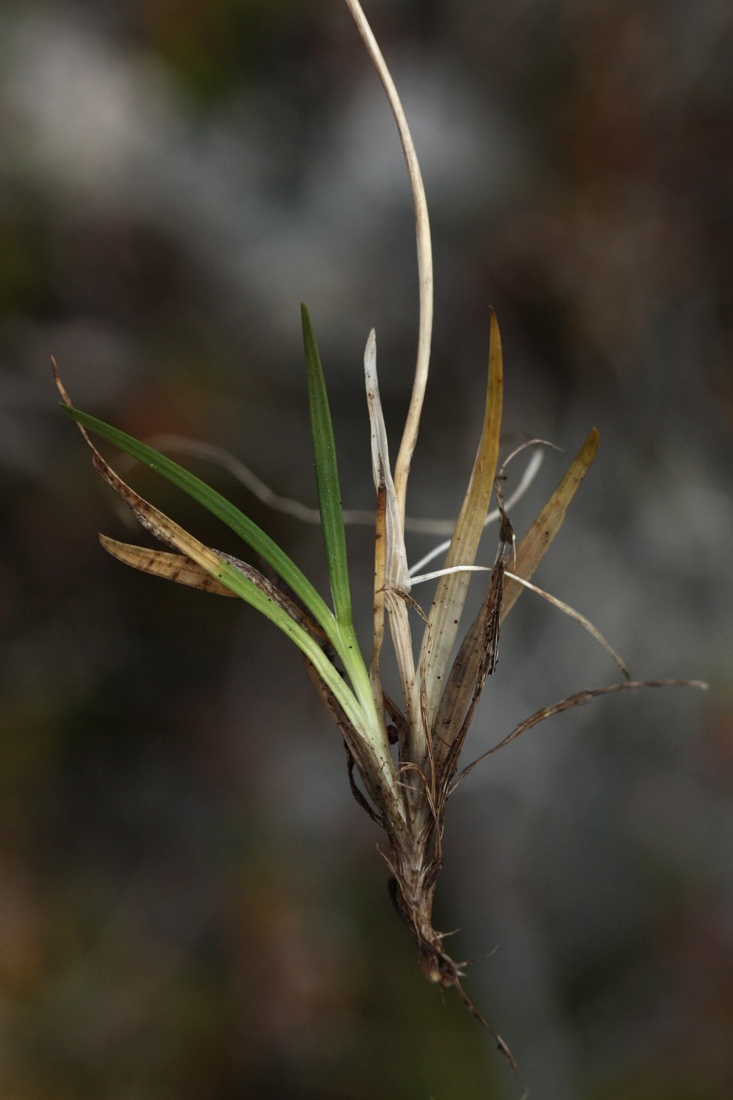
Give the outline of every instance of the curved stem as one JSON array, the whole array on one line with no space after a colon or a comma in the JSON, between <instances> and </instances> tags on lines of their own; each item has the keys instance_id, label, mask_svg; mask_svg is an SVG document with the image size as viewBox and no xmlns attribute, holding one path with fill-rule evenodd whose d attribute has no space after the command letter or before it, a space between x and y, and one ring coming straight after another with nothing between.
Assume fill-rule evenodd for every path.
<instances>
[{"instance_id":1,"label":"curved stem","mask_svg":"<svg viewBox=\"0 0 733 1100\"><path fill-rule=\"evenodd\" d=\"M345 0L383 86L397 126L407 166L415 209L419 286L419 327L416 366L410 403L400 446L395 465L394 480L397 500L404 524L407 485L412 457L416 443L429 368L433 315L433 274L432 251L428 212L422 178L413 142L399 96L383 56L358 0Z\"/></svg>"}]
</instances>

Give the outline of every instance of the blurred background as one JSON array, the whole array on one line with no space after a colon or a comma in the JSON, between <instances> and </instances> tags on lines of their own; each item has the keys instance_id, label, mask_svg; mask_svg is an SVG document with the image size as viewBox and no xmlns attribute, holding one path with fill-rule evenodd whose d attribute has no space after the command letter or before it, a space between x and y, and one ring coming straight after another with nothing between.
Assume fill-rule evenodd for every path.
<instances>
[{"instance_id":1,"label":"blurred background","mask_svg":"<svg viewBox=\"0 0 733 1100\"><path fill-rule=\"evenodd\" d=\"M411 199L393 122L341 0L5 0L0 11L0 395L2 706L0 717L0 1093L9 1100L467 1100L531 1095L546 1100L712 1100L733 1095L733 682L731 440L733 425L733 12L724 0L635 3L629 0L372 0L366 4L412 123L432 216L437 279L433 371L412 479L410 513L447 519L458 512L480 431L491 303L498 313L505 351L507 448L534 435L554 440L534 487L512 516L521 534L594 424L602 447L537 582L591 617L640 677L693 676L711 681L708 694L676 689L612 696L541 726L475 770L450 803L436 916L457 958L477 958L465 986L512 1047L521 1068L518 1082L457 998L428 986L416 968L414 945L389 904L379 833L348 795L343 751L295 650L247 607L132 573L101 552L96 531L138 539L91 468L88 451L58 406L48 360L54 354L75 403L140 437L169 431L225 447L280 493L314 504L298 303L308 303L329 382L346 504L374 506L361 361L368 330L377 327L382 395L396 448L414 366L418 298ZM616 678L614 664L571 620L527 594L504 625L497 675L488 686L466 749L466 763L540 706ZM189 461L276 537L325 590L320 533L267 509L220 467ZM232 537L169 487L138 471L134 484L210 544L237 553ZM368 529L353 529L349 544L360 627L368 639L372 548ZM415 537L413 561L432 544Z\"/></svg>"}]
</instances>

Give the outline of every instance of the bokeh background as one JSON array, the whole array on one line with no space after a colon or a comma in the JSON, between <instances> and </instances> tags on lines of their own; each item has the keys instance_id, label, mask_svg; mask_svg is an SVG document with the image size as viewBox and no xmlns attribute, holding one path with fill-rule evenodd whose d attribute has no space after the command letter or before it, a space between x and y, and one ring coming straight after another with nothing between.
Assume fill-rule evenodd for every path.
<instances>
[{"instance_id":1,"label":"bokeh background","mask_svg":"<svg viewBox=\"0 0 733 1100\"><path fill-rule=\"evenodd\" d=\"M329 381L347 504L373 507L361 355L370 326L377 326L383 397L396 446L414 365L417 293L411 202L394 126L344 6L337 0L4 0L0 12L0 396L2 707L0 715L0 1093L8 1100L468 1100L532 1095L545 1100L720 1100L733 1094L733 687L731 436L733 417L733 14L726 0L372 0L367 6L411 118L432 214L437 275L433 373L412 481L410 512L445 519L457 513L479 433L491 303L499 315L506 357L506 446L537 434L559 443L513 520L521 533L594 423L602 449L537 580L591 617L641 677L695 676L712 682L708 694L673 690L600 700L537 729L475 771L450 804L436 918L459 957L477 957L466 987L509 1042L521 1066L518 1083L460 1003L423 982L410 939L389 905L377 831L349 798L342 750L295 651L249 608L132 573L102 554L96 532L136 537L91 468L85 446L58 408L48 361L55 354L75 402L141 437L169 431L224 446L281 493L314 504L298 305L309 303ZM616 678L612 662L573 622L526 594L504 627L498 673L486 692L466 752L476 756L539 706ZM192 466L246 508L324 585L319 532L265 508L223 470L193 459ZM229 535L163 484L140 472L135 483L212 545L238 552ZM350 548L359 621L368 637L370 532L353 529Z\"/></svg>"}]
</instances>

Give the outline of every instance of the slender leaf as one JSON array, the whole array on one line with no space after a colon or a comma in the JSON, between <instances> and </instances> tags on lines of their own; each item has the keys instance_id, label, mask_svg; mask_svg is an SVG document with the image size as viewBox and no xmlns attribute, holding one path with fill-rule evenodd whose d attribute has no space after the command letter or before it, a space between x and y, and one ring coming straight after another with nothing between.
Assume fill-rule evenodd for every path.
<instances>
[{"instance_id":1,"label":"slender leaf","mask_svg":"<svg viewBox=\"0 0 733 1100\"><path fill-rule=\"evenodd\" d=\"M160 541L173 547L200 567L219 583L247 602L277 626L301 649L340 704L349 720L361 736L381 755L389 753L385 736L383 747L380 727L374 728L369 715L365 715L353 692L325 654L320 644L303 624L303 613L269 581L252 567L243 563L233 564L203 544L169 517L147 501L119 476L93 446L94 464L106 481L131 508L144 526Z\"/></svg>"},{"instance_id":2,"label":"slender leaf","mask_svg":"<svg viewBox=\"0 0 733 1100\"><path fill-rule=\"evenodd\" d=\"M470 566L474 563L493 489L498 454L503 398L503 367L501 342L497 320L492 309L487 393L482 434L469 485L446 557L444 567ZM470 580L470 572L460 571L444 575L439 581L422 643L420 666L424 671L425 695L431 726L435 719L446 677Z\"/></svg>"},{"instance_id":3,"label":"slender leaf","mask_svg":"<svg viewBox=\"0 0 733 1100\"><path fill-rule=\"evenodd\" d=\"M322 531L325 545L329 578L337 622L342 626L351 627L353 623L346 548L345 530L332 423L322 367L307 307L301 305L303 335L308 383L310 421Z\"/></svg>"},{"instance_id":4,"label":"slender leaf","mask_svg":"<svg viewBox=\"0 0 733 1100\"><path fill-rule=\"evenodd\" d=\"M166 478L194 499L231 529L266 561L302 601L322 627L338 650L341 644L334 616L322 597L289 556L257 525L219 493L193 474L164 455L129 435L100 420L69 405L63 405L65 409L74 420Z\"/></svg>"},{"instance_id":5,"label":"slender leaf","mask_svg":"<svg viewBox=\"0 0 733 1100\"><path fill-rule=\"evenodd\" d=\"M589 434L564 477L518 546L512 572L525 580L529 580L552 543L564 520L568 506L594 459L599 444L599 435L595 427ZM503 621L523 591L522 584L506 577L504 588L501 616Z\"/></svg>"},{"instance_id":6,"label":"slender leaf","mask_svg":"<svg viewBox=\"0 0 733 1100\"><path fill-rule=\"evenodd\" d=\"M529 581L507 571L506 577L519 583L524 587L532 591L560 610L564 614L576 621L602 646L613 659L626 679L631 680L631 675L625 661L613 648L603 635L588 618L563 601L535 585Z\"/></svg>"},{"instance_id":7,"label":"slender leaf","mask_svg":"<svg viewBox=\"0 0 733 1100\"><path fill-rule=\"evenodd\" d=\"M467 632L457 652L440 701L433 730L433 745L435 764L444 795L454 771L476 708L484 688L487 676L494 673L498 656L499 628L504 566L501 558L493 565L487 596Z\"/></svg>"},{"instance_id":8,"label":"slender leaf","mask_svg":"<svg viewBox=\"0 0 733 1100\"><path fill-rule=\"evenodd\" d=\"M477 765L509 744L523 733L549 718L566 711L584 705L597 697L628 691L635 691L642 688L669 687L683 687L707 690L709 685L701 680L661 679L644 681L624 681L593 689L582 691L569 696L555 704L542 708L520 723L505 737L464 768L452 784L449 794L453 792L456 788Z\"/></svg>"},{"instance_id":9,"label":"slender leaf","mask_svg":"<svg viewBox=\"0 0 733 1100\"><path fill-rule=\"evenodd\" d=\"M171 481L227 525L260 555L295 593L324 631L344 665L353 689L352 700L358 700L360 718L354 722L357 728L366 731L379 755L380 767L392 773L392 764L383 717L375 702L367 669L360 651L353 626L339 624L324 600L298 567L266 533L214 489L167 457L123 432L73 407L56 371L57 384L64 400L63 407L77 423L93 450L95 463L100 470L104 467L117 477L91 443L86 429L96 433ZM250 599L238 589L232 589L271 619L268 606L261 606L261 600L256 596ZM321 674L320 660L314 660L314 665ZM291 632L285 624L279 624L286 633ZM340 693L327 681L338 698ZM351 721L354 714L345 707ZM343 686L344 680L335 673ZM303 649L295 636L294 641Z\"/></svg>"},{"instance_id":10,"label":"slender leaf","mask_svg":"<svg viewBox=\"0 0 733 1100\"><path fill-rule=\"evenodd\" d=\"M375 522L375 553L373 609L373 640L369 671L375 703L379 710L383 709L383 690L381 676L380 662L385 632L385 582L386 560L386 493L383 477L381 482L377 487L377 504Z\"/></svg>"},{"instance_id":11,"label":"slender leaf","mask_svg":"<svg viewBox=\"0 0 733 1100\"><path fill-rule=\"evenodd\" d=\"M383 614L386 607L406 712L408 736L406 756L414 762L427 760L427 742L419 709L416 703L414 653L406 601L411 587L407 562L402 515L392 475L386 427L379 391L375 333L372 329L367 342L364 358L366 392L370 425L373 479L377 490L378 506L375 534L375 648L372 655L372 681L373 685L383 636Z\"/></svg>"},{"instance_id":12,"label":"slender leaf","mask_svg":"<svg viewBox=\"0 0 733 1100\"><path fill-rule=\"evenodd\" d=\"M338 642L334 644L343 661L358 699L374 724L382 727L385 746L387 742L381 706L375 699L372 682L360 650L353 625L343 512L338 475L334 437L323 372L307 308L301 305L302 322L308 381L310 419L322 531L325 545L329 578L334 604Z\"/></svg>"},{"instance_id":13,"label":"slender leaf","mask_svg":"<svg viewBox=\"0 0 733 1100\"><path fill-rule=\"evenodd\" d=\"M373 479L378 493L384 493L386 544L383 576L380 583L388 590L407 593L411 585L407 561L404 533L404 526L392 474L386 426L379 390L377 367L376 331L372 330L369 336L364 355L365 383L370 429Z\"/></svg>"},{"instance_id":14,"label":"slender leaf","mask_svg":"<svg viewBox=\"0 0 733 1100\"><path fill-rule=\"evenodd\" d=\"M166 552L124 543L100 534L100 543L109 554L125 564L142 572L207 592L234 598L235 594L229 589L220 584L209 572L189 558L179 553Z\"/></svg>"}]
</instances>

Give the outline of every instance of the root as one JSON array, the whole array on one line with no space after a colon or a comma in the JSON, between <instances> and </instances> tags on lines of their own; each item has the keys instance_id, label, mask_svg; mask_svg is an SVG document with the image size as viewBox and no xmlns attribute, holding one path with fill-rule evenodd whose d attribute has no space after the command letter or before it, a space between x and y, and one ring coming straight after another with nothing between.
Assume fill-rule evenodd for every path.
<instances>
[{"instance_id":1,"label":"root","mask_svg":"<svg viewBox=\"0 0 733 1100\"><path fill-rule=\"evenodd\" d=\"M467 961L456 962L444 948L445 933L438 932L433 928L431 915L434 892L440 865L431 861L405 874L397 869L392 859L387 859L392 872L388 885L393 904L404 923L408 925L418 946L418 965L428 981L445 989L454 988L461 1001L475 1019L487 1030L497 1044L497 1048L506 1059L513 1072L517 1072L517 1063L509 1047L495 1028L479 1011L464 989L461 980L465 976ZM392 856L400 856L393 851Z\"/></svg>"}]
</instances>

